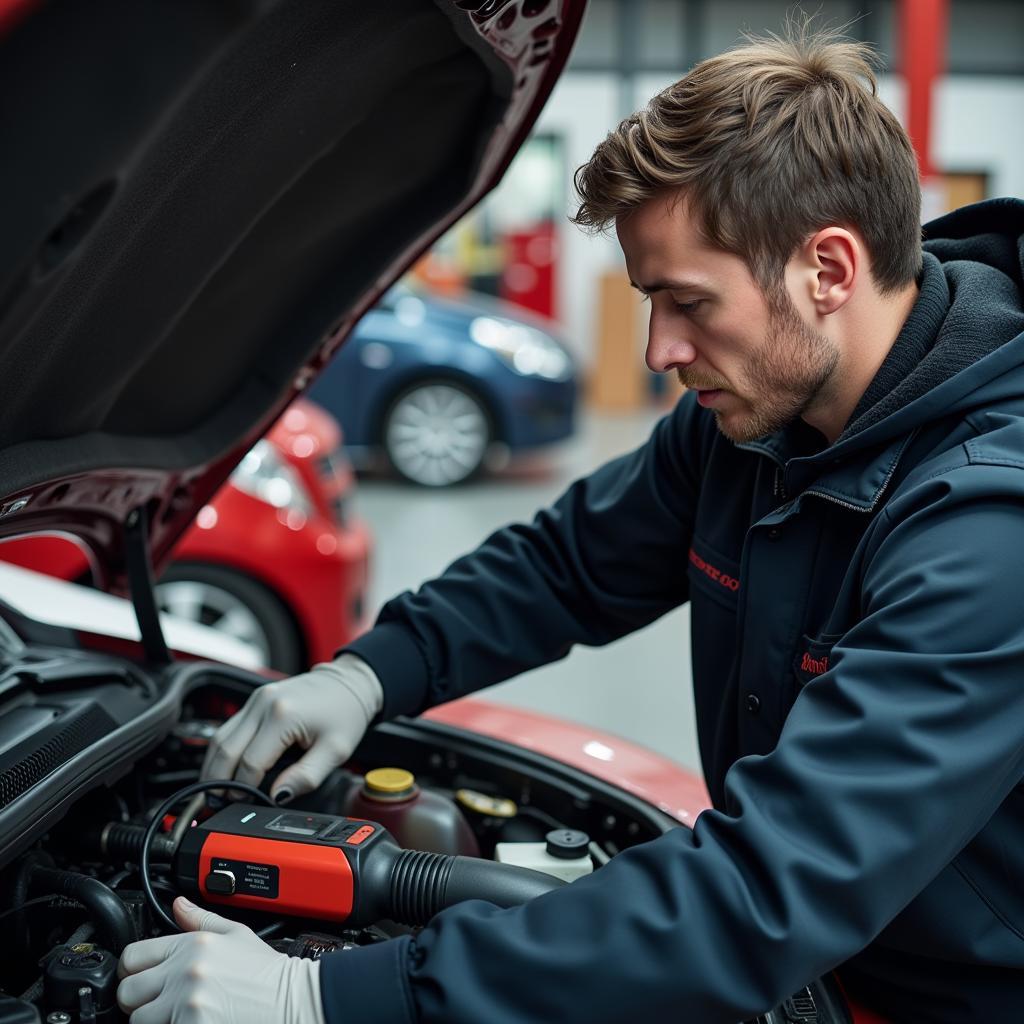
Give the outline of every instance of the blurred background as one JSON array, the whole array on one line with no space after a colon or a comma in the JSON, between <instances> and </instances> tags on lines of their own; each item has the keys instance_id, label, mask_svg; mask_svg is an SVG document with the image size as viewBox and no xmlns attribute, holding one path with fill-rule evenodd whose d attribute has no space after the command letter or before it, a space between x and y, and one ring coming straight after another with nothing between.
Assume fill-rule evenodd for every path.
<instances>
[{"instance_id":1,"label":"blurred background","mask_svg":"<svg viewBox=\"0 0 1024 1024\"><path fill-rule=\"evenodd\" d=\"M503 524L529 519L578 476L641 444L679 395L674 382L644 368L645 308L629 285L613 238L587 236L570 224L573 174L612 127L701 59L739 42L742 32L779 31L796 6L773 0L591 0L571 60L532 133L495 192L447 233L363 319L316 384L251 451L180 543L157 591L164 610L211 625L251 645L261 662L289 675L325 658L370 624L384 600L435 575ZM917 150L924 189L925 219L985 197L1024 196L1024 1L1009 0L822 0L804 10L878 50L881 96L906 125ZM684 608L606 649L577 649L567 659L491 689L486 697L580 722L641 743L687 767L699 769L690 684L688 611ZM66 543L46 538L5 543L3 558L73 580L89 577L84 555Z\"/></svg>"},{"instance_id":2,"label":"blurred background","mask_svg":"<svg viewBox=\"0 0 1024 1024\"><path fill-rule=\"evenodd\" d=\"M362 477L355 504L379 538L371 566L368 605L373 608L399 589L414 588L497 527L513 519L529 519L538 506L555 498L574 477L641 443L675 396L673 382L649 373L643 363L645 309L628 286L615 239L587 237L566 220L573 211L571 175L612 127L700 60L739 42L741 31L779 31L794 5L776 0L591 0L570 62L535 129L498 189L437 244L412 275L417 286L446 297L485 292L546 318L573 358L579 390L574 433L551 450L523 458L450 491L411 487L380 475ZM846 26L847 36L872 43L880 58L880 94L910 131L920 158L925 191L925 218L991 196L1024 196L1024 7L1020 0L818 0L802 8L822 22ZM579 721L634 739L689 767L698 767L690 690L688 613L682 608L643 631L602 650L576 649L567 659L492 689L485 696Z\"/></svg>"}]
</instances>

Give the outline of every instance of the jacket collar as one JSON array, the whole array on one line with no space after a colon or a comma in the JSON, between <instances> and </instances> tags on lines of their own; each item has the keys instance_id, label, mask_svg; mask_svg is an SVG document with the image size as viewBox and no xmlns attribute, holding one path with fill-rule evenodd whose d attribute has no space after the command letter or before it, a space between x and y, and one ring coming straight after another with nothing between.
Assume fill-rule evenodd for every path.
<instances>
[{"instance_id":1,"label":"jacket collar","mask_svg":"<svg viewBox=\"0 0 1024 1024\"><path fill-rule=\"evenodd\" d=\"M883 445L863 448L844 457L834 446L812 455L795 455L786 430L755 441L738 444L739 448L767 456L778 466L776 496L783 501L806 494L814 494L857 510L870 511L876 506L896 470L900 459L913 436L912 431Z\"/></svg>"}]
</instances>

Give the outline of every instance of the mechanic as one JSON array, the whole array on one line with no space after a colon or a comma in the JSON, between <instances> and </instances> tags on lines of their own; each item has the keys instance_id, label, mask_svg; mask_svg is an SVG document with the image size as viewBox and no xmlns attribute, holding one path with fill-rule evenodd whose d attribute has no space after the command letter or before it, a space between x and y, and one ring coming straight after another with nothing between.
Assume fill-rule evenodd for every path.
<instances>
[{"instance_id":1,"label":"mechanic","mask_svg":"<svg viewBox=\"0 0 1024 1024\"><path fill-rule=\"evenodd\" d=\"M178 901L175 910L188 933L134 944L124 952L119 999L137 1024L191 1020L478 1023L679 1020L731 1024L774 1006L812 979L836 968L847 991L896 1022L1013 1021L1024 1019L1024 545L1024 318L1021 269L1024 202L994 199L928 224L921 247L919 176L909 138L877 96L866 49L805 27L707 59L612 132L577 175L580 226L616 228L632 283L651 301L647 364L689 388L644 446L579 481L530 524L505 527L429 583L386 604L375 627L328 665L260 689L216 735L203 774L257 783L291 744L308 750L273 785L279 803L314 789L350 753L373 720L415 713L566 655L574 644L605 644L690 601L694 684L702 760L714 807L695 823L623 852L593 875L515 909L473 901L442 912L418 934L304 963L275 954L244 927Z\"/></svg>"}]
</instances>

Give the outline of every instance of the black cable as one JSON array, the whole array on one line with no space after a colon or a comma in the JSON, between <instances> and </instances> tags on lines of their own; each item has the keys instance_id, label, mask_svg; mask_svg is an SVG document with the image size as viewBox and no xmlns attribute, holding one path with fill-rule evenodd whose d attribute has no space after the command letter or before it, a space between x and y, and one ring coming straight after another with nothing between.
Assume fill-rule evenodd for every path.
<instances>
[{"instance_id":1,"label":"black cable","mask_svg":"<svg viewBox=\"0 0 1024 1024\"><path fill-rule=\"evenodd\" d=\"M531 805L520 805L518 808L519 815L540 821L547 825L553 829L563 829L568 827L564 823L559 821L549 814Z\"/></svg>"},{"instance_id":2,"label":"black cable","mask_svg":"<svg viewBox=\"0 0 1024 1024\"><path fill-rule=\"evenodd\" d=\"M178 802L197 793L210 791L215 789L242 792L270 806L274 806L274 801L265 793L253 786L233 780L201 780L179 790L163 801L153 814L142 841L140 853L140 879L143 891L154 912L175 932L182 931L177 923L158 901L149 878L149 864L151 847L164 816Z\"/></svg>"},{"instance_id":3,"label":"black cable","mask_svg":"<svg viewBox=\"0 0 1024 1024\"><path fill-rule=\"evenodd\" d=\"M59 894L51 893L44 896L36 897L25 901L19 905L2 912L0 912L0 919L17 913L28 907L44 903L67 902L67 898Z\"/></svg>"}]
</instances>

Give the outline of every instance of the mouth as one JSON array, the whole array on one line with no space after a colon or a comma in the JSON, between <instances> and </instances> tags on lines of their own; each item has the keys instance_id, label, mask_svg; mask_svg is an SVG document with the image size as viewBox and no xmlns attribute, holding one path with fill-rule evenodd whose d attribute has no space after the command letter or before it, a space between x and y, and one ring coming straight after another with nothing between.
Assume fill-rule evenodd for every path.
<instances>
[{"instance_id":1,"label":"mouth","mask_svg":"<svg viewBox=\"0 0 1024 1024\"><path fill-rule=\"evenodd\" d=\"M722 389L697 389L697 400L700 405L704 407L709 407L715 404L715 402L727 393Z\"/></svg>"}]
</instances>

